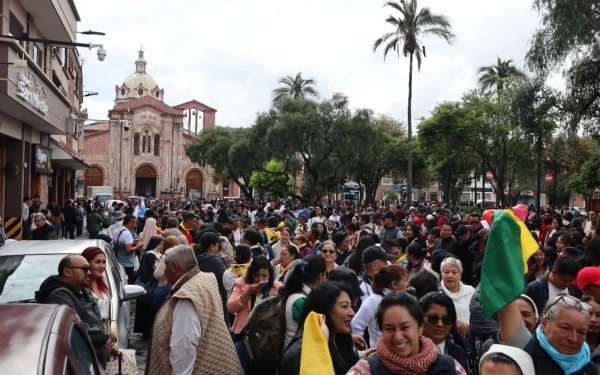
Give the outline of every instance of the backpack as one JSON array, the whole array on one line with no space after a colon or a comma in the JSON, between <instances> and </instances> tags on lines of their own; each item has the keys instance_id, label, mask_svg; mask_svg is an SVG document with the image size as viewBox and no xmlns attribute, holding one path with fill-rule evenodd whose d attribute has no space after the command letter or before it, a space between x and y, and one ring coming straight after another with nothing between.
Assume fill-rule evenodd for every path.
<instances>
[{"instance_id":1,"label":"backpack","mask_svg":"<svg viewBox=\"0 0 600 375\"><path fill-rule=\"evenodd\" d=\"M283 356L284 342L286 329L285 318L285 313L286 297L277 295L264 299L253 308L249 315L245 329L244 341L250 360L262 367L273 369L277 369L281 362Z\"/></svg>"}]
</instances>

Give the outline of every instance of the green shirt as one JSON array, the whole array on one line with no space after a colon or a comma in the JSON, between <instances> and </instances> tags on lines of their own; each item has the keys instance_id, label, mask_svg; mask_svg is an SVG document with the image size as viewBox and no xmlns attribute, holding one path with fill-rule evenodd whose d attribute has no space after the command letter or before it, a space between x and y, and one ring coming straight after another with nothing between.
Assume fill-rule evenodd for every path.
<instances>
[{"instance_id":1,"label":"green shirt","mask_svg":"<svg viewBox=\"0 0 600 375\"><path fill-rule=\"evenodd\" d=\"M97 213L92 213L87 215L87 228L88 232L100 232L102 229L103 220L101 216Z\"/></svg>"}]
</instances>

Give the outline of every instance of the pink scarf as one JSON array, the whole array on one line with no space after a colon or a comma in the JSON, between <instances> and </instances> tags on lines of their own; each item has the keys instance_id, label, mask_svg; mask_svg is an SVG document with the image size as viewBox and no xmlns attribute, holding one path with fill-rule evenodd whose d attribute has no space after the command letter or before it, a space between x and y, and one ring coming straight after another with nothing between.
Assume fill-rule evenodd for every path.
<instances>
[{"instance_id":1,"label":"pink scarf","mask_svg":"<svg viewBox=\"0 0 600 375\"><path fill-rule=\"evenodd\" d=\"M438 353L435 345L430 339L420 335L419 340L420 352L414 355L406 357L401 357L391 351L385 344L382 337L379 338L376 345L377 353L385 367L392 372L407 375L424 375L432 363L437 359Z\"/></svg>"}]
</instances>

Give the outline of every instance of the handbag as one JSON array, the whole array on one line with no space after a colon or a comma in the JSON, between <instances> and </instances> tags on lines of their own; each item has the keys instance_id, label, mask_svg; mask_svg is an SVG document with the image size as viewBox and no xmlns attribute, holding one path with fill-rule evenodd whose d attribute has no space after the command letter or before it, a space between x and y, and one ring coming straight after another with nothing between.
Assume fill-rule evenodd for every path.
<instances>
[{"instance_id":1,"label":"handbag","mask_svg":"<svg viewBox=\"0 0 600 375\"><path fill-rule=\"evenodd\" d=\"M167 284L161 287L155 286L150 297L150 304L151 308L158 310L166 300L172 288L171 284L167 283Z\"/></svg>"},{"instance_id":2,"label":"handbag","mask_svg":"<svg viewBox=\"0 0 600 375\"><path fill-rule=\"evenodd\" d=\"M120 375L124 374L131 375L139 375L139 372L135 355L135 350L125 349L119 349L119 356L111 356L107 365L106 370L106 375Z\"/></svg>"},{"instance_id":3,"label":"handbag","mask_svg":"<svg viewBox=\"0 0 600 375\"><path fill-rule=\"evenodd\" d=\"M151 298L155 288L156 288L157 283L156 279L153 278L153 279L146 283L144 283L141 279L139 275L136 279L134 284L137 285L141 286L146 290L146 294L143 295L137 298L137 301L141 303L148 304L151 302Z\"/></svg>"}]
</instances>

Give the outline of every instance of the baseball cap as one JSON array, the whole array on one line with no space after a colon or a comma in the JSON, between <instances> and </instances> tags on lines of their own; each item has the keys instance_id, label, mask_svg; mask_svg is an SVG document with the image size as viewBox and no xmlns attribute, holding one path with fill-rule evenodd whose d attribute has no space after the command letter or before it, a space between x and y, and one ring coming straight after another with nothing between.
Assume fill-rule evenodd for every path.
<instances>
[{"instance_id":1,"label":"baseball cap","mask_svg":"<svg viewBox=\"0 0 600 375\"><path fill-rule=\"evenodd\" d=\"M579 215L582 216L586 216L587 218L588 215L586 211L581 211Z\"/></svg>"},{"instance_id":2,"label":"baseball cap","mask_svg":"<svg viewBox=\"0 0 600 375\"><path fill-rule=\"evenodd\" d=\"M589 285L596 285L600 286L600 268L594 267L584 267L577 275L576 283L578 288L581 289L581 287Z\"/></svg>"},{"instance_id":3,"label":"baseball cap","mask_svg":"<svg viewBox=\"0 0 600 375\"><path fill-rule=\"evenodd\" d=\"M367 248L363 251L362 259L364 264L370 263L376 260L380 260L392 262L396 260L396 259L393 255L389 254L381 247L376 245L372 245Z\"/></svg>"},{"instance_id":4,"label":"baseball cap","mask_svg":"<svg viewBox=\"0 0 600 375\"><path fill-rule=\"evenodd\" d=\"M383 215L379 212L377 212L373 215L373 219L381 219Z\"/></svg>"},{"instance_id":5,"label":"baseball cap","mask_svg":"<svg viewBox=\"0 0 600 375\"><path fill-rule=\"evenodd\" d=\"M357 275L354 270L343 266L335 268L329 272L328 277L328 281L338 281L347 283L351 287L353 296L351 298L356 299L362 297L364 294L360 287Z\"/></svg>"},{"instance_id":6,"label":"baseball cap","mask_svg":"<svg viewBox=\"0 0 600 375\"><path fill-rule=\"evenodd\" d=\"M393 212L389 211L387 212L382 216L385 218L396 219L396 215Z\"/></svg>"}]
</instances>

